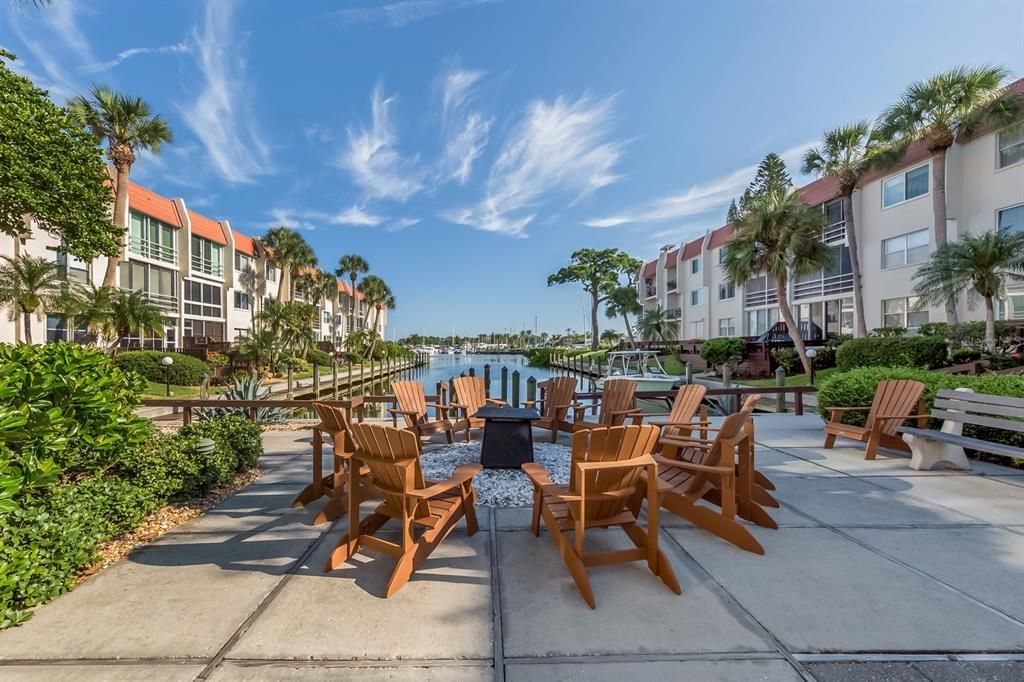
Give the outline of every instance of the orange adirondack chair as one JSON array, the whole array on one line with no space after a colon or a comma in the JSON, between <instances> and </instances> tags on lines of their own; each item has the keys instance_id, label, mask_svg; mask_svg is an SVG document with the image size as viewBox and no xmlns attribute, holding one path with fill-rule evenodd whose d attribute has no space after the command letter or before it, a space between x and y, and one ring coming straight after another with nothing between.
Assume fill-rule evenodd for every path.
<instances>
[{"instance_id":1,"label":"orange adirondack chair","mask_svg":"<svg viewBox=\"0 0 1024 682\"><path fill-rule=\"evenodd\" d=\"M656 421L651 423L662 427L662 436L680 435L689 436L695 428L705 427L708 425L707 409L702 402L708 389L703 384L687 384L679 388L673 401L671 411L663 413L642 412L639 416L640 420L655 417L668 417L666 421ZM702 437L706 437L706 428L702 430Z\"/></svg>"},{"instance_id":2,"label":"orange adirondack chair","mask_svg":"<svg viewBox=\"0 0 1024 682\"><path fill-rule=\"evenodd\" d=\"M570 481L567 486L553 484L543 466L536 463L523 464L522 469L534 483L534 503L531 530L537 537L541 517L582 596L592 609L597 606L585 567L645 560L653 573L677 595L682 592L666 554L658 548L658 513L655 463L650 454L658 439L658 426L640 425L590 429L573 433ZM587 529L620 526L636 547L632 549L588 555L584 549L584 537ZM638 524L636 512L627 507L634 496L648 499L649 507L646 530ZM642 475L646 470L649 483L645 484ZM571 542L566 534L571 531L574 537Z\"/></svg>"},{"instance_id":3,"label":"orange adirondack chair","mask_svg":"<svg viewBox=\"0 0 1024 682\"><path fill-rule=\"evenodd\" d=\"M578 405L575 401L575 394L577 383L577 378L566 376L558 376L539 383L537 387L543 389L543 399L534 401L524 401L524 407L531 408L541 404L541 418L532 422L533 427L549 429L551 433L551 443L556 443L558 430L571 431L573 426L565 420L569 409Z\"/></svg>"},{"instance_id":4,"label":"orange adirondack chair","mask_svg":"<svg viewBox=\"0 0 1024 682\"><path fill-rule=\"evenodd\" d=\"M345 514L348 506L346 468L352 465L352 457L357 449L350 430L350 422L346 413L342 408L316 401L313 406L321 422L314 427L314 482L306 487L292 503L293 507L304 506L324 495L332 497L315 518L313 523L318 524L334 520ZM333 451L333 472L321 478L319 487L316 480L322 466L322 433L326 433L330 438ZM365 483L358 490L358 500L367 499L376 493L371 486ZM363 474L369 473L364 467ZM317 455L318 448L321 454Z\"/></svg>"},{"instance_id":5,"label":"orange adirondack chair","mask_svg":"<svg viewBox=\"0 0 1024 682\"><path fill-rule=\"evenodd\" d=\"M444 431L448 443L454 443L454 432L458 425L448 418L449 407L438 403L427 403L422 383L415 381L398 381L391 384L398 403L398 408L389 408L388 411L394 415L402 415L405 421L406 429L416 434L418 444L421 438ZM433 407L440 413L440 419L430 420L428 416L428 407Z\"/></svg>"},{"instance_id":6,"label":"orange adirondack chair","mask_svg":"<svg viewBox=\"0 0 1024 682\"><path fill-rule=\"evenodd\" d=\"M884 380L878 384L871 407L827 407L831 414L830 420L825 426L824 448L832 448L838 436L866 443L865 459L872 460L876 458L878 446L882 446L909 452L909 447L895 431L905 420L917 418L919 428L926 428L928 416L922 396L926 386L922 383L911 380ZM868 410L868 414L864 427L841 423L846 412ZM917 414L912 412L916 406Z\"/></svg>"},{"instance_id":7,"label":"orange adirondack chair","mask_svg":"<svg viewBox=\"0 0 1024 682\"><path fill-rule=\"evenodd\" d=\"M573 431L623 425L627 417L632 417L632 424L639 424L643 417L640 410L635 407L636 382L630 379L622 378L617 378L605 382L601 396L599 413L597 422L589 422L584 419L585 410L589 408L585 405L577 405L573 407L574 413L572 425Z\"/></svg>"},{"instance_id":8,"label":"orange adirondack chair","mask_svg":"<svg viewBox=\"0 0 1024 682\"><path fill-rule=\"evenodd\" d=\"M486 386L483 378L466 376L453 379L453 383L458 403L450 402L449 407L454 409L462 415L458 418L460 422L465 422L466 442L471 441L471 428L484 428L485 419L472 417L478 410L488 405L505 406L507 402L497 399L486 397Z\"/></svg>"},{"instance_id":9,"label":"orange adirondack chair","mask_svg":"<svg viewBox=\"0 0 1024 682\"><path fill-rule=\"evenodd\" d=\"M479 530L475 513L476 492L473 486L473 477L482 469L479 464L460 465L449 480L438 482L425 480L420 466L418 440L413 431L375 424L352 424L353 436L360 449L355 457L369 469L369 478L385 499L370 516L360 520L358 502L349 497L349 533L340 541L325 564L325 573L335 569L356 553L361 545L399 557L387 586L386 596L390 597L403 587L415 570L421 566L438 544L446 538L460 519L465 517L469 536ZM378 537L375 533L392 517L400 522L401 539L398 543ZM350 468L350 486L354 489L358 485L354 469Z\"/></svg>"},{"instance_id":10,"label":"orange adirondack chair","mask_svg":"<svg viewBox=\"0 0 1024 682\"><path fill-rule=\"evenodd\" d=\"M753 478L752 466L745 466L747 461L752 461L753 442L745 426L760 395L749 396L740 411L726 417L720 427L707 427L708 431L718 432L713 440L677 435L663 438L664 454L656 455L659 500L662 507L747 551L764 555L764 549L747 529L735 519L740 506L761 525L776 527L774 522L752 498L749 488ZM631 507L637 514L642 500L635 495ZM736 485L740 470L737 465L737 455L743 465L741 486ZM718 509L697 503L701 500L712 502Z\"/></svg>"}]
</instances>

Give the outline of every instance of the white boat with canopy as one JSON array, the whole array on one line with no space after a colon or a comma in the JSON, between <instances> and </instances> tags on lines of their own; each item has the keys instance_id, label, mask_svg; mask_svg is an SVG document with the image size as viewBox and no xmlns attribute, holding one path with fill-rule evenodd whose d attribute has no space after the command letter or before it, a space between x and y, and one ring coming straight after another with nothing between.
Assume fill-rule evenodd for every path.
<instances>
[{"instance_id":1,"label":"white boat with canopy","mask_svg":"<svg viewBox=\"0 0 1024 682\"><path fill-rule=\"evenodd\" d=\"M634 380L637 384L637 391L670 391L677 382L685 381L685 377L668 374L662 365L656 351L633 350L635 351L617 351L608 353L608 368L606 374L595 382L597 389L602 391L605 382L621 378L628 378Z\"/></svg>"}]
</instances>

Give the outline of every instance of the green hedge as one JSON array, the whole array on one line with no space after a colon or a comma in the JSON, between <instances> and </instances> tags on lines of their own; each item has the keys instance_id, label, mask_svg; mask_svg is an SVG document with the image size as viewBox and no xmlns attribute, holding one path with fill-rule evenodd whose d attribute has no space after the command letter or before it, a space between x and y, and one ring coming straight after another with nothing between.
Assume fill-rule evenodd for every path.
<instances>
[{"instance_id":1,"label":"green hedge","mask_svg":"<svg viewBox=\"0 0 1024 682\"><path fill-rule=\"evenodd\" d=\"M183 386L192 386L200 384L204 373L209 373L209 368L203 361L193 357L179 353L170 354L160 351L144 350L142 351L125 351L114 356L114 364L123 370L137 372L149 381L158 382L166 382L168 369L161 363L164 357L169 355L174 360L169 370L171 384Z\"/></svg>"},{"instance_id":2,"label":"green hedge","mask_svg":"<svg viewBox=\"0 0 1024 682\"><path fill-rule=\"evenodd\" d=\"M918 336L914 337L872 337L851 339L841 344L836 351L836 366L843 372L862 367L907 367L933 369L946 365L948 352L945 339L932 337Z\"/></svg>"},{"instance_id":3,"label":"green hedge","mask_svg":"<svg viewBox=\"0 0 1024 682\"><path fill-rule=\"evenodd\" d=\"M173 435L153 432L149 422L132 412L146 383L137 375L120 370L105 354L70 343L39 346L0 346L0 630L26 621L32 608L73 587L78 571L94 563L101 542L133 529L141 519L175 497L193 495L209 485L230 481L235 472L252 466L263 451L259 428L237 417L210 420ZM195 451L199 437L212 437L217 447L214 457L203 459Z\"/></svg>"},{"instance_id":4,"label":"green hedge","mask_svg":"<svg viewBox=\"0 0 1024 682\"><path fill-rule=\"evenodd\" d=\"M910 379L920 381L926 385L925 398L930 411L937 392L942 389L969 388L978 393L1024 398L1024 376L989 374L974 376L956 375L902 367L869 367L831 375L822 381L817 392L818 409L824 419L829 417L826 408L834 406L871 406L878 383L888 379ZM964 435L1024 447L1024 433L964 425ZM843 420L852 424L863 425L867 411L849 412ZM942 423L937 420L930 426L937 429Z\"/></svg>"}]
</instances>

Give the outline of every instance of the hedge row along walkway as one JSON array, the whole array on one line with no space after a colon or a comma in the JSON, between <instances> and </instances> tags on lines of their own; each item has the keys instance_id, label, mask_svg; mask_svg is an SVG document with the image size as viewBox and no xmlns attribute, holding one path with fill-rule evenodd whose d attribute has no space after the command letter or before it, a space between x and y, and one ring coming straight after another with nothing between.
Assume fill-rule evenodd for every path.
<instances>
[{"instance_id":1,"label":"hedge row along walkway","mask_svg":"<svg viewBox=\"0 0 1024 682\"><path fill-rule=\"evenodd\" d=\"M911 472L902 457L864 461L856 448L821 449L821 422L816 416L758 415L759 464L778 485L780 530L752 529L768 554L753 556L664 514L663 542L685 593L671 596L640 562L591 570L598 610L587 609L550 542L529 535L527 509L481 509L482 532L469 539L459 527L394 599L380 598L391 564L359 553L353 563L326 577L320 570L345 525L310 527L315 510L291 510L289 501L309 477L308 432L267 432L264 477L251 487L42 608L25 626L0 634L0 678L7 680L502 680L739 679L776 680L973 680L1024 679L1024 472L977 462L975 473Z\"/></svg>"}]
</instances>

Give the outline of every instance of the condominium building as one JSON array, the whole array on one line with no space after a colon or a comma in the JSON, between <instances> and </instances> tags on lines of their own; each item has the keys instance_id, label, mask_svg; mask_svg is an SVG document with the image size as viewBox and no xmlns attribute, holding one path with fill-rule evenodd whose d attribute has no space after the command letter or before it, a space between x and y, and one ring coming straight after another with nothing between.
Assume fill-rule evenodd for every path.
<instances>
[{"instance_id":1,"label":"condominium building","mask_svg":"<svg viewBox=\"0 0 1024 682\"><path fill-rule=\"evenodd\" d=\"M862 276L862 295L867 328L904 327L912 332L927 322L945 321L945 309L921 305L914 293L913 275L936 249L933 225L932 190L935 158L920 140L910 145L898 165L863 178L853 193L852 202ZM693 241L663 247L657 258L644 263L638 276L639 294L645 310L661 308L678 323L678 339L703 339L727 336L760 336L780 320L775 282L763 275L742 283L729 282L721 267L724 248L733 237L730 225L711 229ZM1024 231L1024 120L1005 128L983 130L969 140L955 143L946 153L947 241L991 231ZM797 190L806 203L819 207L826 219L820 239L833 253L827 269L791 279L786 294L803 338L816 341L832 334L855 333L852 265L847 226L837 180L824 177ZM1024 284L1014 284L999 298L998 319L1024 320ZM984 320L984 308L963 296L957 306L960 321ZM1024 93L1024 78L1008 86L1007 92Z\"/></svg>"},{"instance_id":2,"label":"condominium building","mask_svg":"<svg viewBox=\"0 0 1024 682\"><path fill-rule=\"evenodd\" d=\"M273 251L258 240L233 228L227 220L215 220L188 208L183 198L166 198L132 181L129 185L124 259L119 261L118 286L125 290L140 291L167 314L163 336L148 338L129 337L122 342L152 348L175 348L223 342L237 342L253 330L257 316L269 300L278 300L283 274L274 261ZM27 254L56 262L63 276L83 284L101 284L107 263L105 256L87 263L61 252L59 242L29 219L24 233L17 238L0 235L0 255ZM354 328L361 329L375 320L376 313L368 310L359 291L352 292L350 283L338 281L338 298L309 301L318 307L313 337L340 346L348 331L350 299L354 293L357 302ZM40 319L32 318L32 337L36 342L61 340L82 341L86 330L72 329L62 315L49 312ZM0 324L0 342L11 343L24 338L22 317ZM375 326L383 337L387 322L387 310L382 310Z\"/></svg>"}]
</instances>

